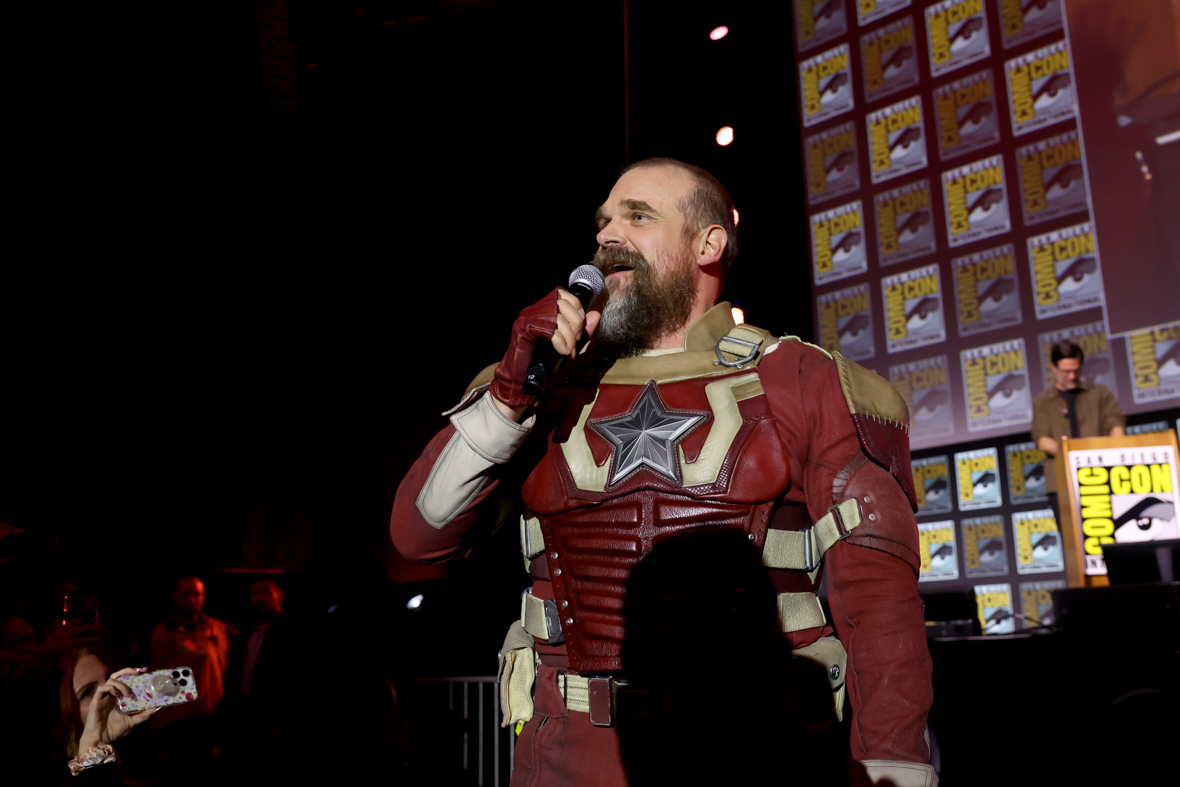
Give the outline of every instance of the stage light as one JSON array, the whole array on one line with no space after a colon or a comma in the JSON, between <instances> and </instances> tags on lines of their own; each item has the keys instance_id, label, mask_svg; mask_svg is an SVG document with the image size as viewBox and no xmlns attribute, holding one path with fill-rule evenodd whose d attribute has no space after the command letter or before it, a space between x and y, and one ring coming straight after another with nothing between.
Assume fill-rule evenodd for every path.
<instances>
[{"instance_id":1,"label":"stage light","mask_svg":"<svg viewBox=\"0 0 1180 787\"><path fill-rule=\"evenodd\" d=\"M338 606L338 604L333 603L327 610L327 614L331 614L337 610Z\"/></svg>"},{"instance_id":2,"label":"stage light","mask_svg":"<svg viewBox=\"0 0 1180 787\"><path fill-rule=\"evenodd\" d=\"M719 129L716 134L716 141L719 146L727 146L733 142L734 138L734 129L728 125Z\"/></svg>"},{"instance_id":3,"label":"stage light","mask_svg":"<svg viewBox=\"0 0 1180 787\"><path fill-rule=\"evenodd\" d=\"M744 312L740 307L731 307L731 314L735 324L739 325L745 323Z\"/></svg>"},{"instance_id":4,"label":"stage light","mask_svg":"<svg viewBox=\"0 0 1180 787\"><path fill-rule=\"evenodd\" d=\"M1164 134L1155 138L1156 143L1159 145L1163 145L1178 141L1180 141L1180 130L1175 131Z\"/></svg>"},{"instance_id":5,"label":"stage light","mask_svg":"<svg viewBox=\"0 0 1180 787\"><path fill-rule=\"evenodd\" d=\"M728 34L729 30L727 26L722 25L715 28L710 32L709 36L711 40L716 41L722 39Z\"/></svg>"},{"instance_id":6,"label":"stage light","mask_svg":"<svg viewBox=\"0 0 1180 787\"><path fill-rule=\"evenodd\" d=\"M739 211L735 208L733 210L733 216L735 228L740 222L740 216Z\"/></svg>"},{"instance_id":7,"label":"stage light","mask_svg":"<svg viewBox=\"0 0 1180 787\"><path fill-rule=\"evenodd\" d=\"M412 597L407 603L407 609L413 610L419 608L423 602L424 598L422 594L419 594Z\"/></svg>"}]
</instances>

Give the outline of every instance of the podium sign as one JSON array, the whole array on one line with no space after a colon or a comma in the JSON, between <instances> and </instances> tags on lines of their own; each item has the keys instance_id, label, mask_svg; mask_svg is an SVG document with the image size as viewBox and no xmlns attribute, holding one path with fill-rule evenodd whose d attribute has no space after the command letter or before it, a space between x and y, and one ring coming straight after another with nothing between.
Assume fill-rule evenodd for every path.
<instances>
[{"instance_id":1,"label":"podium sign","mask_svg":"<svg viewBox=\"0 0 1180 787\"><path fill-rule=\"evenodd\" d=\"M1102 549L1104 544L1149 541L1180 538L1177 514L1177 494L1180 489L1177 460L1180 455L1175 430L1166 433L1063 440L1057 468L1060 509L1067 575L1070 586L1108 585Z\"/></svg>"}]
</instances>

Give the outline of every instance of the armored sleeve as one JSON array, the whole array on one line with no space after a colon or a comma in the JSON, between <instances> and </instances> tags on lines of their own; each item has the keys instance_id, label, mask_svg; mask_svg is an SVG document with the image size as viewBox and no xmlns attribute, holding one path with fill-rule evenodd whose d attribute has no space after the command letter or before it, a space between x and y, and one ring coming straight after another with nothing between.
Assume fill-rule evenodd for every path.
<instances>
[{"instance_id":1,"label":"armored sleeve","mask_svg":"<svg viewBox=\"0 0 1180 787\"><path fill-rule=\"evenodd\" d=\"M768 356L759 370L772 391L771 406L802 472L803 492L812 522L821 519L832 506L855 498L861 522L829 550L824 561L833 622L848 653L848 689L852 706L851 754L866 765L927 763L929 752L925 737L926 719L932 702L931 667L917 582L918 544L905 424L909 418L904 402L892 387L869 371L798 341L782 342L783 357Z\"/></svg>"},{"instance_id":2,"label":"armored sleeve","mask_svg":"<svg viewBox=\"0 0 1180 787\"><path fill-rule=\"evenodd\" d=\"M489 367L475 380L460 404L449 412L450 423L432 439L401 483L395 498L390 524L390 535L395 547L407 559L429 563L440 562L463 556L467 537L477 519L481 504L489 498L499 483L501 471L530 433L533 417L519 424L505 417L496 406L486 388L494 367Z\"/></svg>"}]
</instances>

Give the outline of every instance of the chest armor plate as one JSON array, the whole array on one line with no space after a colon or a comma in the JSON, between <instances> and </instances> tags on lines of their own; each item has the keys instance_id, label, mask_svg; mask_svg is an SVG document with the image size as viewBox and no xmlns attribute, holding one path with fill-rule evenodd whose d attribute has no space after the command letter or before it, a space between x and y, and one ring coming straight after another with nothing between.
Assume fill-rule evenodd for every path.
<instances>
[{"instance_id":1,"label":"chest armor plate","mask_svg":"<svg viewBox=\"0 0 1180 787\"><path fill-rule=\"evenodd\" d=\"M545 555L571 666L580 673L620 670L625 583L632 569L663 540L695 529L730 528L746 533L758 546L763 542L772 508L790 483L789 461L756 371L749 370L701 378L646 384L594 382L582 386L568 382L555 395L548 411L564 413L550 431L543 456L522 486L522 497L530 515L539 518L545 543Z\"/></svg>"}]
</instances>

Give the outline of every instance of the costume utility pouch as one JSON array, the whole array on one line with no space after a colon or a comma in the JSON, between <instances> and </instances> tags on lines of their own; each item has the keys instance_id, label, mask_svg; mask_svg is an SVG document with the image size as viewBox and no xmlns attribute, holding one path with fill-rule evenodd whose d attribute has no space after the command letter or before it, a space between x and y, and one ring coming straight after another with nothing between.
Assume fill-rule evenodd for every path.
<instances>
[{"instance_id":1,"label":"costume utility pouch","mask_svg":"<svg viewBox=\"0 0 1180 787\"><path fill-rule=\"evenodd\" d=\"M521 621L516 621L509 629L500 653L498 675L502 714L502 727L507 727L531 719L534 712L533 689L536 677L538 658L534 648L534 638L524 630Z\"/></svg>"}]
</instances>

